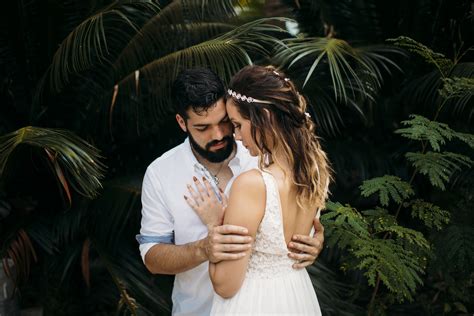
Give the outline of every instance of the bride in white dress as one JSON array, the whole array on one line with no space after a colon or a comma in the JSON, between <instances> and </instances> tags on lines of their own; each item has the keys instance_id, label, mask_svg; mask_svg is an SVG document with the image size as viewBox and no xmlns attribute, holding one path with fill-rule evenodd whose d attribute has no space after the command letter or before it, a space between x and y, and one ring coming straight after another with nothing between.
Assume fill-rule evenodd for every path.
<instances>
[{"instance_id":1,"label":"bride in white dress","mask_svg":"<svg viewBox=\"0 0 474 316\"><path fill-rule=\"evenodd\" d=\"M255 241L254 246L240 259L209 264L209 273L215 292L211 315L321 315L319 304L307 271L293 269L294 260L289 257L287 246L294 234L309 234L315 217L324 204L330 179L330 172L326 157L314 133L314 125L306 111L306 102L291 81L273 67L247 66L237 73L230 81L226 105L227 113L234 126L235 138L241 141L251 154L260 158L260 168L241 173L233 182L224 215L223 223L247 227ZM191 205L199 215L202 210L199 205L214 205L215 213L223 210L211 190L192 200Z\"/></svg>"}]
</instances>

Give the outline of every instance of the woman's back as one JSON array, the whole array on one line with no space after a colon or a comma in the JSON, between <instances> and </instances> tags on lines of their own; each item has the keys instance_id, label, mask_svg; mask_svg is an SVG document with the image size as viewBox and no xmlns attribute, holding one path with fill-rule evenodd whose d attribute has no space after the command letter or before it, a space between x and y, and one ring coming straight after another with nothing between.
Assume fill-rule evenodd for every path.
<instances>
[{"instance_id":1,"label":"woman's back","mask_svg":"<svg viewBox=\"0 0 474 316\"><path fill-rule=\"evenodd\" d=\"M305 269L298 270L291 268L295 261L288 257L287 240L295 233L303 232L308 233L312 224L312 219L308 213L300 210L295 215L295 210L291 208L291 199L295 198L290 186L273 175L271 170L259 171L265 185L265 210L256 234L254 247L248 262L245 279L238 293L230 299L225 299L215 294L211 315L235 315L286 314L311 315L320 315L320 308L311 282ZM280 187L283 194L285 203L289 206L282 212L280 197ZM286 214L288 227L284 228L283 215ZM257 172L252 174L257 176Z\"/></svg>"},{"instance_id":2,"label":"woman's back","mask_svg":"<svg viewBox=\"0 0 474 316\"><path fill-rule=\"evenodd\" d=\"M286 244L290 242L292 236L296 234L307 235L309 234L313 225L313 220L317 212L316 207L311 206L308 204L303 206L304 210L297 204L297 197L296 186L293 182L291 175L287 170L286 173L280 168L272 164L269 168L265 169L272 175L276 182L278 187L278 193L280 204Z\"/></svg>"}]
</instances>

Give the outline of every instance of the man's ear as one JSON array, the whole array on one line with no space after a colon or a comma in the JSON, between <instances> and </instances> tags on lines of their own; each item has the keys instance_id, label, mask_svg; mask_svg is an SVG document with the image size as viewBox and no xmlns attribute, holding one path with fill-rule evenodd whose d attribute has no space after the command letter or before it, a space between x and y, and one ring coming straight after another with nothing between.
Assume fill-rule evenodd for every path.
<instances>
[{"instance_id":1,"label":"man's ear","mask_svg":"<svg viewBox=\"0 0 474 316\"><path fill-rule=\"evenodd\" d=\"M187 132L186 122L184 118L179 114L176 114L176 119L181 129L185 132Z\"/></svg>"}]
</instances>

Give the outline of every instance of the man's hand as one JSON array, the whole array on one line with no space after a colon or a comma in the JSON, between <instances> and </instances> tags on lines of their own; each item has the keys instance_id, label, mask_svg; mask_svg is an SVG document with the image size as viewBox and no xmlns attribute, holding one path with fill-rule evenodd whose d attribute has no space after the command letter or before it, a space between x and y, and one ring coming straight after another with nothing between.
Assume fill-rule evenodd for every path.
<instances>
[{"instance_id":1,"label":"man's hand","mask_svg":"<svg viewBox=\"0 0 474 316\"><path fill-rule=\"evenodd\" d=\"M225 195L222 191L219 192L221 201L219 201L215 193L207 179L203 177L203 184L197 178L193 177L195 186L198 192L190 185L187 186L189 193L191 197L183 196L188 204L196 213L204 224L210 229L216 226L222 225L223 217L227 203L227 199Z\"/></svg>"},{"instance_id":2,"label":"man's hand","mask_svg":"<svg viewBox=\"0 0 474 316\"><path fill-rule=\"evenodd\" d=\"M232 225L224 225L220 226L209 228L209 233L207 238L203 240L204 244L204 250L210 262L215 263L225 260L235 260L244 257L246 253L252 247L252 238L246 234L248 234L248 230L243 227Z\"/></svg>"},{"instance_id":3,"label":"man's hand","mask_svg":"<svg viewBox=\"0 0 474 316\"><path fill-rule=\"evenodd\" d=\"M287 255L291 258L298 260L298 263L293 264L293 268L300 269L313 264L319 255L323 248L324 238L324 228L320 222L319 218L314 218L313 224L315 231L313 237L302 235L294 235L288 245L288 248L292 251Z\"/></svg>"}]
</instances>

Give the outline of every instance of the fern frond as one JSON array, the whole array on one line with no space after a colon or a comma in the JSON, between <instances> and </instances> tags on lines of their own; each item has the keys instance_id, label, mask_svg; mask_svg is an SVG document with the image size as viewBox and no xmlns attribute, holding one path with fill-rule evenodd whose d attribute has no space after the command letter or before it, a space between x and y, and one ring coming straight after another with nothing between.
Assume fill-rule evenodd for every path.
<instances>
[{"instance_id":1,"label":"fern frond","mask_svg":"<svg viewBox=\"0 0 474 316\"><path fill-rule=\"evenodd\" d=\"M459 225L451 225L446 228L436 241L435 245L438 249L438 255L448 260L447 267L453 271L472 271L472 267L474 266L474 243L472 242L474 239L474 228L470 226L458 224Z\"/></svg>"},{"instance_id":2,"label":"fern frond","mask_svg":"<svg viewBox=\"0 0 474 316\"><path fill-rule=\"evenodd\" d=\"M396 130L395 133L400 134L404 137L415 140L419 140L422 141L427 140L435 151L440 151L440 145L444 145L446 142L446 140L450 140L456 136L456 132L450 128L447 124L429 120L423 116L412 114L410 116L411 120L407 120L400 122L404 125L409 127L401 129Z\"/></svg>"},{"instance_id":3,"label":"fern frond","mask_svg":"<svg viewBox=\"0 0 474 316\"><path fill-rule=\"evenodd\" d=\"M404 48L411 52L416 54L420 56L427 62L435 66L440 72L443 77L447 77L454 66L454 63L450 59L446 58L443 54L435 52L426 46L408 37L404 36L401 36L394 39L388 39L387 41L394 44L396 46Z\"/></svg>"},{"instance_id":4,"label":"fern frond","mask_svg":"<svg viewBox=\"0 0 474 316\"><path fill-rule=\"evenodd\" d=\"M363 216L356 209L349 206L344 206L338 202L336 203L330 201L326 203L326 212L321 217L321 219L328 235L328 245L336 245L340 248L344 248L352 244L355 239L362 239L364 240L370 237L369 227Z\"/></svg>"},{"instance_id":5,"label":"fern frond","mask_svg":"<svg viewBox=\"0 0 474 316\"><path fill-rule=\"evenodd\" d=\"M381 205L388 206L390 198L398 204L402 203L405 199L414 194L414 192L410 185L406 182L401 180L399 177L389 175L385 175L382 177L375 178L368 180L364 181L362 185L358 188L362 189L361 193L365 198L377 192L379 193L379 197Z\"/></svg>"},{"instance_id":6,"label":"fern frond","mask_svg":"<svg viewBox=\"0 0 474 316\"><path fill-rule=\"evenodd\" d=\"M443 78L443 87L439 91L440 95L447 99L450 98L456 98L467 99L471 98L474 94L474 78L458 77L452 78Z\"/></svg>"},{"instance_id":7,"label":"fern frond","mask_svg":"<svg viewBox=\"0 0 474 316\"><path fill-rule=\"evenodd\" d=\"M474 136L473 134L463 133L458 133L460 132L456 133L455 137L460 140L467 144L470 147L474 149Z\"/></svg>"},{"instance_id":8,"label":"fern frond","mask_svg":"<svg viewBox=\"0 0 474 316\"><path fill-rule=\"evenodd\" d=\"M374 286L378 275L384 285L393 293L394 293L400 302L406 299L412 301L417 286L423 283L420 276L425 271L426 265L424 258L418 256L395 241L390 239L372 239L369 241L357 241L352 254L361 261L356 266L357 269L366 270L364 273L368 279L369 285Z\"/></svg>"},{"instance_id":9,"label":"fern frond","mask_svg":"<svg viewBox=\"0 0 474 316\"><path fill-rule=\"evenodd\" d=\"M438 152L416 153L412 153L410 152L405 155L408 161L416 168L417 172L428 176L432 185L444 190L445 190L445 183L448 182L455 171L459 171L463 167L470 167L474 162L468 157L463 155L450 152L436 153Z\"/></svg>"},{"instance_id":10,"label":"fern frond","mask_svg":"<svg viewBox=\"0 0 474 316\"><path fill-rule=\"evenodd\" d=\"M442 209L438 206L420 199L416 199L408 204L411 205L411 217L420 219L426 227L432 228L434 227L438 230L442 230L443 226L449 223L450 219L450 213L447 211Z\"/></svg>"}]
</instances>

